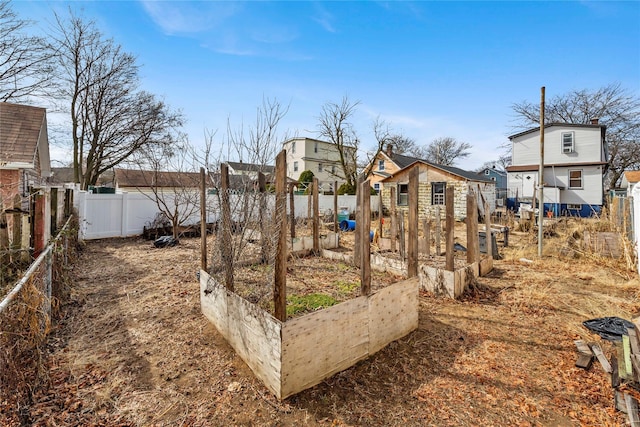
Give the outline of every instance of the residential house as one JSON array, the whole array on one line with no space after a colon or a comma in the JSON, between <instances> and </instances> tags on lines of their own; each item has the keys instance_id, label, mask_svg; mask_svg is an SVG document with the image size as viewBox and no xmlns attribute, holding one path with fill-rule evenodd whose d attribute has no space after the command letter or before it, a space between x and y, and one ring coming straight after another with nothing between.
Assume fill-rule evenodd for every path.
<instances>
[{"instance_id":1,"label":"residential house","mask_svg":"<svg viewBox=\"0 0 640 427\"><path fill-rule=\"evenodd\" d=\"M73 184L75 182L74 173L74 167L51 167L51 175L48 182L55 185ZM115 187L115 179L113 170L108 170L100 175L95 186L102 187Z\"/></svg>"},{"instance_id":2,"label":"residential house","mask_svg":"<svg viewBox=\"0 0 640 427\"><path fill-rule=\"evenodd\" d=\"M411 157L397 154L393 152L393 145L389 143L384 151L379 151L375 158L369 163L365 169L368 173L368 178L371 185L379 194L382 189L383 185L382 181L407 166L419 159Z\"/></svg>"},{"instance_id":3,"label":"residential house","mask_svg":"<svg viewBox=\"0 0 640 427\"><path fill-rule=\"evenodd\" d=\"M232 162L228 161L230 162L226 162L229 168L229 175L241 175L246 176L253 180L257 180L258 176L258 173L262 173L269 177L274 174L275 167L271 165L262 165L249 163L239 162Z\"/></svg>"},{"instance_id":4,"label":"residential house","mask_svg":"<svg viewBox=\"0 0 640 427\"><path fill-rule=\"evenodd\" d=\"M496 200L496 206L500 207L505 205L507 193L507 175L506 171L500 170L495 166L485 168L477 173L495 182Z\"/></svg>"},{"instance_id":5,"label":"residential house","mask_svg":"<svg viewBox=\"0 0 640 427\"><path fill-rule=\"evenodd\" d=\"M51 174L46 112L44 108L2 102L0 106L0 202L6 206L13 205L14 197L18 194L21 198L22 210L29 211L29 189L46 185L46 180Z\"/></svg>"},{"instance_id":6,"label":"residential house","mask_svg":"<svg viewBox=\"0 0 640 427\"><path fill-rule=\"evenodd\" d=\"M471 188L476 194L480 211L484 211L484 202L488 203L491 211L495 206L495 182L481 175L455 167L434 164L425 160L394 154L390 157L397 166L406 165L396 172L380 181L382 194L382 202L384 207L389 208L390 202L391 188L395 188L397 210L404 210L408 209L408 196L409 178L411 171L415 168L419 168L418 199L419 218L434 218L437 206L441 206L441 217L444 217L445 194L446 188L452 186L454 190L454 215L456 219L461 219L467 216L466 207L467 196Z\"/></svg>"},{"instance_id":7,"label":"residential house","mask_svg":"<svg viewBox=\"0 0 640 427\"><path fill-rule=\"evenodd\" d=\"M622 178L621 183L621 188L626 190L626 197L631 197L634 188L640 181L640 170L636 171L625 171Z\"/></svg>"},{"instance_id":8,"label":"residential house","mask_svg":"<svg viewBox=\"0 0 640 427\"><path fill-rule=\"evenodd\" d=\"M604 198L604 175L607 170L608 158L605 139L606 127L594 121L590 124L551 123L544 127L544 170L543 183L544 211L551 211L556 215L590 216L601 211ZM507 169L507 183L509 196L507 202L508 207L516 209L519 202L531 202L538 188L540 180L538 175L540 162L540 128L536 127L509 137L512 144L512 163Z\"/></svg>"},{"instance_id":9,"label":"residential house","mask_svg":"<svg viewBox=\"0 0 640 427\"><path fill-rule=\"evenodd\" d=\"M286 150L287 172L287 177L293 180L297 180L302 172L306 170L310 170L318 180L318 184L321 190L325 192L333 191L334 182L338 181L338 187L345 182L344 172L340 163L340 154L335 145L329 142L303 137L298 137L287 140L283 144L283 149ZM346 147L346 150L354 150L348 153L350 157L355 158L355 147Z\"/></svg>"},{"instance_id":10,"label":"residential house","mask_svg":"<svg viewBox=\"0 0 640 427\"><path fill-rule=\"evenodd\" d=\"M138 191L146 194L150 194L159 189L166 191L176 188L189 188L198 189L200 186L200 174L193 172L152 171L146 170L116 168L114 172L116 192L127 192Z\"/></svg>"}]
</instances>

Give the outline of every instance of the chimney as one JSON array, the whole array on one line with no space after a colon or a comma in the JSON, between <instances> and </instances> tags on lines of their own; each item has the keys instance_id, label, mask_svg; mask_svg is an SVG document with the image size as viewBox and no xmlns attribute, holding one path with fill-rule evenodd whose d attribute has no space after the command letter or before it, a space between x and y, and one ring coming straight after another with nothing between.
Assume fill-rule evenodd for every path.
<instances>
[{"instance_id":1,"label":"chimney","mask_svg":"<svg viewBox=\"0 0 640 427\"><path fill-rule=\"evenodd\" d=\"M590 120L591 124L593 125L597 125L599 124L599 120L598 118L594 118Z\"/></svg>"},{"instance_id":2,"label":"chimney","mask_svg":"<svg viewBox=\"0 0 640 427\"><path fill-rule=\"evenodd\" d=\"M393 144L389 143L388 143L386 147L386 152L387 156L392 157L393 153Z\"/></svg>"}]
</instances>

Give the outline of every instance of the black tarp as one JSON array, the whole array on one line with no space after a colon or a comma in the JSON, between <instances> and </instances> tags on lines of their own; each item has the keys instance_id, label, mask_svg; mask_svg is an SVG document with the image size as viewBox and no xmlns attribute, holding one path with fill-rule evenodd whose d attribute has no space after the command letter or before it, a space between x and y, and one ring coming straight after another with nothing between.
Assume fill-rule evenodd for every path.
<instances>
[{"instance_id":1,"label":"black tarp","mask_svg":"<svg viewBox=\"0 0 640 427\"><path fill-rule=\"evenodd\" d=\"M585 321L582 323L586 328L598 334L604 339L611 341L622 341L622 335L628 335L627 328L635 328L635 325L631 322L618 317L605 317L603 318L598 318Z\"/></svg>"}]
</instances>

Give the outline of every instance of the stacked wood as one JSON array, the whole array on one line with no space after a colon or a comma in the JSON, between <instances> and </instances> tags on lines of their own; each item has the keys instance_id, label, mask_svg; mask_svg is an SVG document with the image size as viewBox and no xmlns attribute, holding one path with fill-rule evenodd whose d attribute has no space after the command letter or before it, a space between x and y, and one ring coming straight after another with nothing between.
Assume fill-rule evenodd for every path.
<instances>
[{"instance_id":1,"label":"stacked wood","mask_svg":"<svg viewBox=\"0 0 640 427\"><path fill-rule=\"evenodd\" d=\"M581 340L574 341L578 351L576 366L589 370L594 360L598 360L604 372L611 374L611 383L614 390L614 404L617 409L627 414L631 426L640 426L640 414L638 410L638 400L635 396L640 396L640 341L636 328L627 328L627 335L622 335L622 340L616 344L616 352L611 356L611 360L607 359L600 345L596 343L587 343Z\"/></svg>"}]
</instances>

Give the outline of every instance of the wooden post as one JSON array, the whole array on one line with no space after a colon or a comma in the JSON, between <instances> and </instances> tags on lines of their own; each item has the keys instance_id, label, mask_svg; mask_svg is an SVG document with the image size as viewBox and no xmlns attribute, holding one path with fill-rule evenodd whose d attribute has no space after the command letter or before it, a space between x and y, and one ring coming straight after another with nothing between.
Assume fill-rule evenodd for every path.
<instances>
[{"instance_id":1,"label":"wooden post","mask_svg":"<svg viewBox=\"0 0 640 427\"><path fill-rule=\"evenodd\" d=\"M274 216L274 223L279 234L276 247L274 271L274 287L273 291L274 305L274 316L282 322L286 321L286 271L287 251L286 228L286 153L284 149L276 156L276 168L275 172L276 182L276 198Z\"/></svg>"},{"instance_id":2,"label":"wooden post","mask_svg":"<svg viewBox=\"0 0 640 427\"><path fill-rule=\"evenodd\" d=\"M201 244L201 253L200 268L205 271L207 271L207 224L206 217L207 219L206 200L206 175L205 170L202 166L200 169L200 222Z\"/></svg>"},{"instance_id":3,"label":"wooden post","mask_svg":"<svg viewBox=\"0 0 640 427\"><path fill-rule=\"evenodd\" d=\"M359 198L362 204L360 209L361 213L362 226L360 227L361 257L360 263L361 283L361 295L365 296L371 294L371 277L370 254L370 236L371 220L370 197L370 185L368 180L359 184L358 190L358 194L362 194Z\"/></svg>"},{"instance_id":4,"label":"wooden post","mask_svg":"<svg viewBox=\"0 0 640 427\"><path fill-rule=\"evenodd\" d=\"M10 261L10 249L8 228L7 219L5 212L4 212L2 203L0 201L0 263L3 270L5 266L9 265ZM0 274L4 274L4 271L0 271Z\"/></svg>"},{"instance_id":5,"label":"wooden post","mask_svg":"<svg viewBox=\"0 0 640 427\"><path fill-rule=\"evenodd\" d=\"M16 194L14 198L13 203L14 212L12 216L12 257L15 262L23 257L20 256L20 250L23 249L22 244L22 222L21 203L21 199L20 195Z\"/></svg>"},{"instance_id":6,"label":"wooden post","mask_svg":"<svg viewBox=\"0 0 640 427\"><path fill-rule=\"evenodd\" d=\"M446 221L445 225L446 229L446 241L445 245L446 255L446 270L450 271L454 271L454 226L455 228L454 219L454 186L446 186L445 199Z\"/></svg>"},{"instance_id":7,"label":"wooden post","mask_svg":"<svg viewBox=\"0 0 640 427\"><path fill-rule=\"evenodd\" d=\"M290 236L292 240L296 237L296 232L295 227L296 223L295 218L295 206L294 201L295 199L293 190L294 186L292 183L289 187L289 199L290 221Z\"/></svg>"},{"instance_id":8,"label":"wooden post","mask_svg":"<svg viewBox=\"0 0 640 427\"><path fill-rule=\"evenodd\" d=\"M363 204L361 183L364 181L361 175L357 180L356 193L356 222L355 226L354 247L354 264L358 267L362 267L359 264L361 260L361 246L362 244L361 239L362 235L361 230L363 225L362 222L363 218L362 213Z\"/></svg>"},{"instance_id":9,"label":"wooden post","mask_svg":"<svg viewBox=\"0 0 640 427\"><path fill-rule=\"evenodd\" d=\"M410 171L409 179L408 194L409 209L408 214L408 254L407 273L409 278L417 276L418 272L418 194L419 168L415 167Z\"/></svg>"},{"instance_id":10,"label":"wooden post","mask_svg":"<svg viewBox=\"0 0 640 427\"><path fill-rule=\"evenodd\" d=\"M478 211L476 195L471 188L467 193L466 207L467 207L466 227L467 235L467 264L471 264L479 260L479 251L478 228Z\"/></svg>"},{"instance_id":11,"label":"wooden post","mask_svg":"<svg viewBox=\"0 0 640 427\"><path fill-rule=\"evenodd\" d=\"M493 258L493 242L491 229L491 225L490 206L488 202L485 202L484 206L485 214L485 223L486 253L489 258Z\"/></svg>"},{"instance_id":12,"label":"wooden post","mask_svg":"<svg viewBox=\"0 0 640 427\"><path fill-rule=\"evenodd\" d=\"M55 236L56 234L58 222L58 188L50 188L50 232L51 236Z\"/></svg>"},{"instance_id":13,"label":"wooden post","mask_svg":"<svg viewBox=\"0 0 640 427\"><path fill-rule=\"evenodd\" d=\"M440 205L436 205L436 212L435 229L436 237L435 235L436 255L438 256L442 256L441 239L442 231L441 210Z\"/></svg>"},{"instance_id":14,"label":"wooden post","mask_svg":"<svg viewBox=\"0 0 640 427\"><path fill-rule=\"evenodd\" d=\"M319 201L319 196L318 179L314 176L312 184L312 190L313 212L312 226L313 232L313 250L314 254L318 255L320 251L319 236L319 226L320 216L318 203Z\"/></svg>"},{"instance_id":15,"label":"wooden post","mask_svg":"<svg viewBox=\"0 0 640 427\"><path fill-rule=\"evenodd\" d=\"M404 212L400 210L397 214L399 227L399 250L400 256L403 262L405 262L407 258L406 257L406 241L404 221Z\"/></svg>"},{"instance_id":16,"label":"wooden post","mask_svg":"<svg viewBox=\"0 0 640 427\"><path fill-rule=\"evenodd\" d=\"M267 230L264 219L264 215L267 211L266 190L266 177L264 173L260 172L258 174L259 207L260 213L259 218L259 222L261 246L261 257L262 263L267 263L270 257Z\"/></svg>"},{"instance_id":17,"label":"wooden post","mask_svg":"<svg viewBox=\"0 0 640 427\"><path fill-rule=\"evenodd\" d=\"M64 215L65 219L69 217L72 213L73 205L73 190L71 189L65 189L64 213Z\"/></svg>"},{"instance_id":18,"label":"wooden post","mask_svg":"<svg viewBox=\"0 0 640 427\"><path fill-rule=\"evenodd\" d=\"M338 220L338 195L337 191L338 187L338 181L334 181L333 190L333 210L334 226L333 230L336 234L337 233L339 229Z\"/></svg>"},{"instance_id":19,"label":"wooden post","mask_svg":"<svg viewBox=\"0 0 640 427\"><path fill-rule=\"evenodd\" d=\"M220 250L221 254L222 266L225 272L225 286L229 291L234 291L234 275L232 250L231 221L231 214L229 192L229 178L228 165L225 163L221 163L221 212L222 226Z\"/></svg>"},{"instance_id":20,"label":"wooden post","mask_svg":"<svg viewBox=\"0 0 640 427\"><path fill-rule=\"evenodd\" d=\"M307 216L307 224L310 219L311 219L312 215L312 183L310 189L308 185L307 188L307 199L308 203Z\"/></svg>"},{"instance_id":21,"label":"wooden post","mask_svg":"<svg viewBox=\"0 0 640 427\"><path fill-rule=\"evenodd\" d=\"M423 218L423 233L425 241L425 254L428 258L430 255L430 225L430 221L425 218L424 220Z\"/></svg>"},{"instance_id":22,"label":"wooden post","mask_svg":"<svg viewBox=\"0 0 640 427\"><path fill-rule=\"evenodd\" d=\"M397 232L398 234L397 227L396 196L396 187L391 186L390 189L390 229L391 235L390 237L391 251L395 253L397 245L396 246Z\"/></svg>"}]
</instances>

